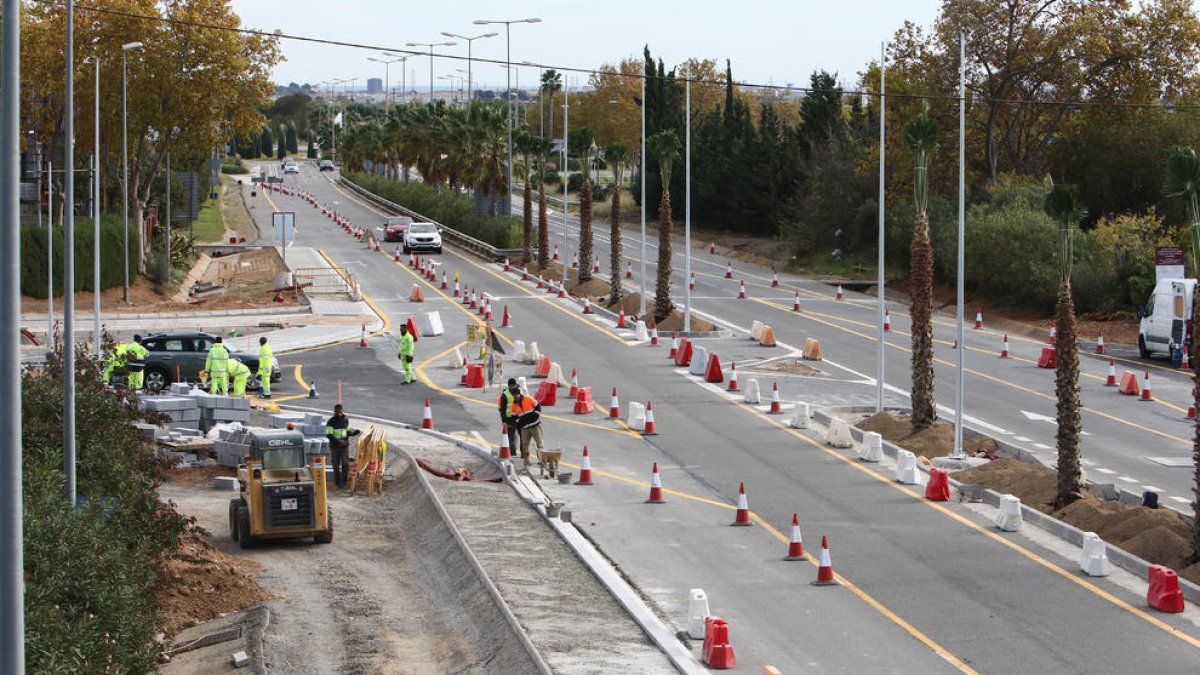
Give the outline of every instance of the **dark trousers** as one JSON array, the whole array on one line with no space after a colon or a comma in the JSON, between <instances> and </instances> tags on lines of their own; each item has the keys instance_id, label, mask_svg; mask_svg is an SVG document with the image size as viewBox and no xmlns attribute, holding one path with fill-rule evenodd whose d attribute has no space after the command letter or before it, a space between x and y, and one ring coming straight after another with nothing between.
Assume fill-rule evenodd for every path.
<instances>
[{"instance_id":1,"label":"dark trousers","mask_svg":"<svg viewBox=\"0 0 1200 675\"><path fill-rule=\"evenodd\" d=\"M348 450L349 451L348 443L345 447L339 447L335 444L331 443L331 461L333 469L335 486L343 489L348 481L349 475Z\"/></svg>"}]
</instances>

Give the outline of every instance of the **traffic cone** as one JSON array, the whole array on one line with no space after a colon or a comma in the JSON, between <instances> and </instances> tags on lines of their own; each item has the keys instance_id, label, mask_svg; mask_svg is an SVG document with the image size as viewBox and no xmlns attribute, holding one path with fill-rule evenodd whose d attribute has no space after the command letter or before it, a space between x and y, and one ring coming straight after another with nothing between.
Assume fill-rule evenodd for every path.
<instances>
[{"instance_id":1,"label":"traffic cone","mask_svg":"<svg viewBox=\"0 0 1200 675\"><path fill-rule=\"evenodd\" d=\"M504 264L503 271L505 272L509 272L511 268L509 258L506 256L504 259Z\"/></svg>"},{"instance_id":2,"label":"traffic cone","mask_svg":"<svg viewBox=\"0 0 1200 675\"><path fill-rule=\"evenodd\" d=\"M448 289L448 283L447 276L445 271L443 271L442 276L441 286L440 287L442 291Z\"/></svg>"},{"instance_id":3,"label":"traffic cone","mask_svg":"<svg viewBox=\"0 0 1200 675\"><path fill-rule=\"evenodd\" d=\"M656 461L653 465L649 498L644 503L657 504L662 504L666 502L657 464Z\"/></svg>"},{"instance_id":4,"label":"traffic cone","mask_svg":"<svg viewBox=\"0 0 1200 675\"><path fill-rule=\"evenodd\" d=\"M650 346L658 346L659 342L658 334L656 326L657 325L652 323L650 327Z\"/></svg>"},{"instance_id":5,"label":"traffic cone","mask_svg":"<svg viewBox=\"0 0 1200 675\"><path fill-rule=\"evenodd\" d=\"M505 303L503 314L501 328L507 328L511 327L511 320L507 305Z\"/></svg>"},{"instance_id":6,"label":"traffic cone","mask_svg":"<svg viewBox=\"0 0 1200 675\"><path fill-rule=\"evenodd\" d=\"M1194 405L1189 407L1187 413L1187 419L1197 419L1197 410Z\"/></svg>"},{"instance_id":7,"label":"traffic cone","mask_svg":"<svg viewBox=\"0 0 1200 675\"><path fill-rule=\"evenodd\" d=\"M509 435L507 429L507 424L502 425L502 439L500 445L498 457L501 460L507 460L512 458L510 445L509 442Z\"/></svg>"},{"instance_id":8,"label":"traffic cone","mask_svg":"<svg viewBox=\"0 0 1200 675\"><path fill-rule=\"evenodd\" d=\"M571 382L569 391L568 396L573 397L577 396L578 392L578 384L577 371L573 367L570 382Z\"/></svg>"},{"instance_id":9,"label":"traffic cone","mask_svg":"<svg viewBox=\"0 0 1200 675\"><path fill-rule=\"evenodd\" d=\"M546 284L540 272L537 279L537 289L541 290L546 288Z\"/></svg>"},{"instance_id":10,"label":"traffic cone","mask_svg":"<svg viewBox=\"0 0 1200 675\"><path fill-rule=\"evenodd\" d=\"M648 401L646 407L645 425L642 434L645 435L656 435L657 433L652 407L652 403Z\"/></svg>"},{"instance_id":11,"label":"traffic cone","mask_svg":"<svg viewBox=\"0 0 1200 675\"><path fill-rule=\"evenodd\" d=\"M410 252L408 260L408 264L411 268L415 268L416 265L415 260L415 255L411 253Z\"/></svg>"},{"instance_id":12,"label":"traffic cone","mask_svg":"<svg viewBox=\"0 0 1200 675\"><path fill-rule=\"evenodd\" d=\"M394 262L400 262L401 251L399 247L397 247L394 256Z\"/></svg>"},{"instance_id":13,"label":"traffic cone","mask_svg":"<svg viewBox=\"0 0 1200 675\"><path fill-rule=\"evenodd\" d=\"M1185 345L1182 350L1182 357L1181 361L1180 368L1187 370L1191 368L1189 355L1190 349Z\"/></svg>"},{"instance_id":14,"label":"traffic cone","mask_svg":"<svg viewBox=\"0 0 1200 675\"><path fill-rule=\"evenodd\" d=\"M668 357L674 359L677 353L679 346L679 340L675 331L672 331L672 337Z\"/></svg>"},{"instance_id":15,"label":"traffic cone","mask_svg":"<svg viewBox=\"0 0 1200 675\"><path fill-rule=\"evenodd\" d=\"M610 406L609 419L617 419L620 417L619 402L616 388L612 388L612 394Z\"/></svg>"},{"instance_id":16,"label":"traffic cone","mask_svg":"<svg viewBox=\"0 0 1200 675\"><path fill-rule=\"evenodd\" d=\"M740 286L738 294L736 299L745 299L746 297L745 285L744 280L740 282Z\"/></svg>"},{"instance_id":17,"label":"traffic cone","mask_svg":"<svg viewBox=\"0 0 1200 675\"><path fill-rule=\"evenodd\" d=\"M523 268L521 280L523 281L527 281L529 280L529 276L527 264L523 267Z\"/></svg>"},{"instance_id":18,"label":"traffic cone","mask_svg":"<svg viewBox=\"0 0 1200 675\"><path fill-rule=\"evenodd\" d=\"M559 298L566 298L567 295L565 290L565 286L564 282L560 280L558 285L557 296Z\"/></svg>"},{"instance_id":19,"label":"traffic cone","mask_svg":"<svg viewBox=\"0 0 1200 675\"><path fill-rule=\"evenodd\" d=\"M977 307L977 311L975 319L974 329L983 329L983 324L982 309Z\"/></svg>"},{"instance_id":20,"label":"traffic cone","mask_svg":"<svg viewBox=\"0 0 1200 675\"><path fill-rule=\"evenodd\" d=\"M1003 344L1002 349L1000 353L999 358L1006 359L1010 358L1009 347L1009 342L1007 334L1004 334L1003 340Z\"/></svg>"},{"instance_id":21,"label":"traffic cone","mask_svg":"<svg viewBox=\"0 0 1200 675\"><path fill-rule=\"evenodd\" d=\"M574 252L573 255L572 265L572 269L578 269L579 265L578 252Z\"/></svg>"},{"instance_id":22,"label":"traffic cone","mask_svg":"<svg viewBox=\"0 0 1200 675\"><path fill-rule=\"evenodd\" d=\"M626 279L633 279L632 263L631 261L627 261L627 270L625 276Z\"/></svg>"},{"instance_id":23,"label":"traffic cone","mask_svg":"<svg viewBox=\"0 0 1200 675\"><path fill-rule=\"evenodd\" d=\"M1098 336L1096 347L1096 353L1101 354L1105 354L1105 348L1104 337L1101 331Z\"/></svg>"},{"instance_id":24,"label":"traffic cone","mask_svg":"<svg viewBox=\"0 0 1200 675\"><path fill-rule=\"evenodd\" d=\"M1057 335L1056 322L1052 320L1051 324L1049 336L1049 344L1056 344L1057 339Z\"/></svg>"},{"instance_id":25,"label":"traffic cone","mask_svg":"<svg viewBox=\"0 0 1200 675\"><path fill-rule=\"evenodd\" d=\"M772 287L777 287L779 286L779 282L777 274L778 273L773 270L773 276L771 284Z\"/></svg>"},{"instance_id":26,"label":"traffic cone","mask_svg":"<svg viewBox=\"0 0 1200 675\"><path fill-rule=\"evenodd\" d=\"M817 579L811 583L815 586L837 585L831 563L828 545L827 541L827 537L823 535L822 540Z\"/></svg>"},{"instance_id":27,"label":"traffic cone","mask_svg":"<svg viewBox=\"0 0 1200 675\"><path fill-rule=\"evenodd\" d=\"M788 552L784 559L786 561L800 561L806 559L803 547L800 525L798 519L798 514L794 513Z\"/></svg>"},{"instance_id":28,"label":"traffic cone","mask_svg":"<svg viewBox=\"0 0 1200 675\"><path fill-rule=\"evenodd\" d=\"M792 311L797 312L801 311L800 302L800 298L799 293L797 290L795 293L794 300L792 308Z\"/></svg>"},{"instance_id":29,"label":"traffic cone","mask_svg":"<svg viewBox=\"0 0 1200 675\"><path fill-rule=\"evenodd\" d=\"M770 405L769 414L781 414L782 412L781 403L779 395L778 382L773 383L772 397Z\"/></svg>"},{"instance_id":30,"label":"traffic cone","mask_svg":"<svg viewBox=\"0 0 1200 675\"><path fill-rule=\"evenodd\" d=\"M890 310L885 308L884 322L883 327L884 332L891 332Z\"/></svg>"},{"instance_id":31,"label":"traffic cone","mask_svg":"<svg viewBox=\"0 0 1200 675\"><path fill-rule=\"evenodd\" d=\"M1140 401L1153 401L1151 391L1149 373L1145 370L1144 375L1143 386L1141 392Z\"/></svg>"},{"instance_id":32,"label":"traffic cone","mask_svg":"<svg viewBox=\"0 0 1200 675\"><path fill-rule=\"evenodd\" d=\"M366 329L364 323L361 328L360 337L360 348L367 348L369 347Z\"/></svg>"},{"instance_id":33,"label":"traffic cone","mask_svg":"<svg viewBox=\"0 0 1200 675\"><path fill-rule=\"evenodd\" d=\"M468 361L464 357L463 366L463 370L460 381L460 385L466 385L469 372Z\"/></svg>"},{"instance_id":34,"label":"traffic cone","mask_svg":"<svg viewBox=\"0 0 1200 675\"><path fill-rule=\"evenodd\" d=\"M478 298L475 289L472 289L470 294L469 307L472 309L478 309Z\"/></svg>"},{"instance_id":35,"label":"traffic cone","mask_svg":"<svg viewBox=\"0 0 1200 675\"><path fill-rule=\"evenodd\" d=\"M585 296L585 301L582 313L586 315L589 314L594 314L590 302L590 296Z\"/></svg>"},{"instance_id":36,"label":"traffic cone","mask_svg":"<svg viewBox=\"0 0 1200 675\"><path fill-rule=\"evenodd\" d=\"M736 526L747 526L752 525L749 512L747 499L744 487L744 483L740 483L739 488L739 493L736 511L735 520L731 525Z\"/></svg>"},{"instance_id":37,"label":"traffic cone","mask_svg":"<svg viewBox=\"0 0 1200 675\"><path fill-rule=\"evenodd\" d=\"M432 429L434 428L431 408L429 399L426 397L425 401L422 422L422 429Z\"/></svg>"},{"instance_id":38,"label":"traffic cone","mask_svg":"<svg viewBox=\"0 0 1200 675\"><path fill-rule=\"evenodd\" d=\"M1118 384L1114 358L1110 358L1105 385L1108 386L1117 386Z\"/></svg>"},{"instance_id":39,"label":"traffic cone","mask_svg":"<svg viewBox=\"0 0 1200 675\"><path fill-rule=\"evenodd\" d=\"M627 328L626 323L625 312L623 306L620 309L620 310L616 325L617 328Z\"/></svg>"},{"instance_id":40,"label":"traffic cone","mask_svg":"<svg viewBox=\"0 0 1200 675\"><path fill-rule=\"evenodd\" d=\"M559 248L557 244L555 244L554 247L553 251L552 260L556 261L559 260Z\"/></svg>"},{"instance_id":41,"label":"traffic cone","mask_svg":"<svg viewBox=\"0 0 1200 675\"><path fill-rule=\"evenodd\" d=\"M689 280L689 290L695 290L695 276L694 272L691 272Z\"/></svg>"},{"instance_id":42,"label":"traffic cone","mask_svg":"<svg viewBox=\"0 0 1200 675\"><path fill-rule=\"evenodd\" d=\"M730 261L727 265L727 269L725 273L725 279L733 279L733 271L732 264Z\"/></svg>"},{"instance_id":43,"label":"traffic cone","mask_svg":"<svg viewBox=\"0 0 1200 675\"><path fill-rule=\"evenodd\" d=\"M728 391L738 391L739 387L736 368L736 363L732 362L729 364L731 365L728 384Z\"/></svg>"},{"instance_id":44,"label":"traffic cone","mask_svg":"<svg viewBox=\"0 0 1200 675\"><path fill-rule=\"evenodd\" d=\"M458 280L454 281L453 298L458 298L461 296L461 292Z\"/></svg>"},{"instance_id":45,"label":"traffic cone","mask_svg":"<svg viewBox=\"0 0 1200 675\"><path fill-rule=\"evenodd\" d=\"M461 303L463 306L467 306L470 304L471 296L471 291L470 291L464 287L461 298Z\"/></svg>"},{"instance_id":46,"label":"traffic cone","mask_svg":"<svg viewBox=\"0 0 1200 675\"><path fill-rule=\"evenodd\" d=\"M583 454L582 465L580 471L579 480L574 484L586 486L593 485L592 472L589 453L586 444L583 448Z\"/></svg>"},{"instance_id":47,"label":"traffic cone","mask_svg":"<svg viewBox=\"0 0 1200 675\"><path fill-rule=\"evenodd\" d=\"M316 388L315 381L309 383L309 387L308 398L313 399L320 398Z\"/></svg>"},{"instance_id":48,"label":"traffic cone","mask_svg":"<svg viewBox=\"0 0 1200 675\"><path fill-rule=\"evenodd\" d=\"M711 242L710 244L709 251L710 254L715 254L716 252L716 246L715 242Z\"/></svg>"},{"instance_id":49,"label":"traffic cone","mask_svg":"<svg viewBox=\"0 0 1200 675\"><path fill-rule=\"evenodd\" d=\"M837 286L836 295L836 300L844 300L844 294L842 286L840 281Z\"/></svg>"},{"instance_id":50,"label":"traffic cone","mask_svg":"<svg viewBox=\"0 0 1200 675\"><path fill-rule=\"evenodd\" d=\"M594 262L593 269L593 274L598 274L601 272L600 261L599 256L597 255Z\"/></svg>"}]
</instances>

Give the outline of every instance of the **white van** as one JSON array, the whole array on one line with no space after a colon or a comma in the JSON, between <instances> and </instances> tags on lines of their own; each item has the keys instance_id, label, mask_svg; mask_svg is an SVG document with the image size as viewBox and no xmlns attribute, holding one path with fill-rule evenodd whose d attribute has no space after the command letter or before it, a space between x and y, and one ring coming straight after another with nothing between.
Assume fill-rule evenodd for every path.
<instances>
[{"instance_id":1,"label":"white van","mask_svg":"<svg viewBox=\"0 0 1200 675\"><path fill-rule=\"evenodd\" d=\"M1139 332L1139 349L1141 356L1145 358L1156 352L1170 354L1171 345L1183 345L1186 338L1191 336L1191 322L1193 306L1193 297L1197 284L1197 279L1164 279L1158 281L1146 304L1139 308L1140 325Z\"/></svg>"}]
</instances>

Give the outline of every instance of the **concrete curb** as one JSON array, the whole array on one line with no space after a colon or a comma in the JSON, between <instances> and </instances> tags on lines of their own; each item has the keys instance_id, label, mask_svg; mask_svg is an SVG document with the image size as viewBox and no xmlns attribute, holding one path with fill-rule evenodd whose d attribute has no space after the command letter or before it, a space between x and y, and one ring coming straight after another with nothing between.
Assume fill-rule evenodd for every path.
<instances>
[{"instance_id":1,"label":"concrete curb","mask_svg":"<svg viewBox=\"0 0 1200 675\"><path fill-rule=\"evenodd\" d=\"M246 633L244 637L246 646L251 659L252 672L256 675L264 675L268 672L265 661L265 635L270 622L271 615L268 606L260 603L248 609L244 627Z\"/></svg>"},{"instance_id":2,"label":"concrete curb","mask_svg":"<svg viewBox=\"0 0 1200 675\"><path fill-rule=\"evenodd\" d=\"M286 314L312 314L311 310L307 304L301 307L292 306L255 309L219 310L199 312L139 313L115 313L101 314L102 321L165 319L192 319L219 318L237 316L281 315ZM46 319L42 317L21 316L22 324L36 324ZM89 322L93 320L92 313L85 314L77 313L75 316L76 322Z\"/></svg>"},{"instance_id":3,"label":"concrete curb","mask_svg":"<svg viewBox=\"0 0 1200 675\"><path fill-rule=\"evenodd\" d=\"M1075 546L1082 546L1083 531L1036 509L1021 503L1022 519ZM1116 565L1148 582L1148 571L1150 563L1111 544L1105 542L1108 557ZM833 413L840 412L858 413L875 412L874 406L846 406L817 409L812 412L812 420L828 426ZM1200 586L1180 577L1179 584L1185 598L1196 604L1200 604ZM983 501L989 505L998 508L1003 494L992 490L984 490ZM882 443L884 453L894 460L902 448L884 439ZM855 426L851 426L850 431L856 442L862 442L864 432ZM950 485L958 490L963 484L949 477ZM918 468L927 475L930 470L918 461ZM1019 456L1012 457L1021 461L1042 463L1036 459L1023 459ZM900 411L898 407L887 410Z\"/></svg>"}]
</instances>

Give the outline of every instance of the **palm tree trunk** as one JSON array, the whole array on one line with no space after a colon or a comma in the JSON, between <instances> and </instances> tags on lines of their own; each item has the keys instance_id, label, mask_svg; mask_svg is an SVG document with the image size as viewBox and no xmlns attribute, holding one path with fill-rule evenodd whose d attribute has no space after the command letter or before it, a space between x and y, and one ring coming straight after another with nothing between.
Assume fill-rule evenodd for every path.
<instances>
[{"instance_id":1,"label":"palm tree trunk","mask_svg":"<svg viewBox=\"0 0 1200 675\"><path fill-rule=\"evenodd\" d=\"M664 187L660 201L659 224L659 251L656 287L655 310L655 320L660 322L669 316L673 308L670 296L670 286L672 267L671 235L672 225L672 215L669 190Z\"/></svg>"},{"instance_id":2,"label":"palm tree trunk","mask_svg":"<svg viewBox=\"0 0 1200 675\"><path fill-rule=\"evenodd\" d=\"M532 259L532 243L533 223L532 200L532 191L531 182L527 176L525 183L523 195L523 257L526 264Z\"/></svg>"},{"instance_id":3,"label":"palm tree trunk","mask_svg":"<svg viewBox=\"0 0 1200 675\"><path fill-rule=\"evenodd\" d=\"M585 177L582 183L580 191L580 265L578 278L580 282L588 281L592 278L593 244L592 215L592 194L590 180ZM587 161L586 157L583 161Z\"/></svg>"},{"instance_id":4,"label":"palm tree trunk","mask_svg":"<svg viewBox=\"0 0 1200 675\"><path fill-rule=\"evenodd\" d=\"M910 270L912 365L911 401L912 409L912 428L914 432L931 427L937 419L934 391L932 309L933 252L929 237L928 218L927 213L919 213L916 220L910 254Z\"/></svg>"},{"instance_id":5,"label":"palm tree trunk","mask_svg":"<svg viewBox=\"0 0 1200 675\"><path fill-rule=\"evenodd\" d=\"M547 209L545 185L543 183L539 192L539 199L538 203L539 213L538 252L538 267L539 271L544 271L548 267L549 261L549 238L547 218Z\"/></svg>"},{"instance_id":6,"label":"palm tree trunk","mask_svg":"<svg viewBox=\"0 0 1200 675\"><path fill-rule=\"evenodd\" d=\"M611 291L610 295L611 301L615 303L621 299L622 295L620 267L622 248L621 233L620 229L621 215L620 186L615 184L612 196L610 218L610 281Z\"/></svg>"},{"instance_id":7,"label":"palm tree trunk","mask_svg":"<svg viewBox=\"0 0 1200 675\"><path fill-rule=\"evenodd\" d=\"M1063 508L1074 501L1083 488L1080 461L1079 443L1081 423L1079 411L1081 404L1078 384L1079 366L1076 329L1070 281L1068 277L1060 283L1056 312L1057 338L1055 347L1056 355L1056 373L1058 474L1056 508Z\"/></svg>"},{"instance_id":8,"label":"palm tree trunk","mask_svg":"<svg viewBox=\"0 0 1200 675\"><path fill-rule=\"evenodd\" d=\"M1196 424L1193 451L1193 460L1195 484L1194 489L1192 537L1192 554L1188 561L1191 563L1200 562L1200 419ZM1195 369L1193 377L1193 391L1194 403L1200 410L1200 361L1195 360L1200 353L1195 336L1193 336L1191 348L1192 352L1190 360ZM1193 297L1193 317L1192 321L1193 331L1200 327L1200 297Z\"/></svg>"}]
</instances>

